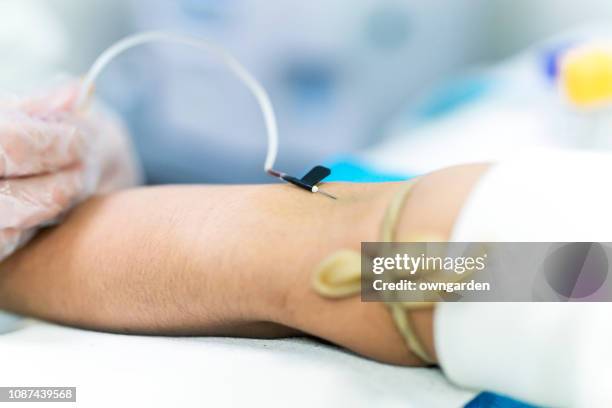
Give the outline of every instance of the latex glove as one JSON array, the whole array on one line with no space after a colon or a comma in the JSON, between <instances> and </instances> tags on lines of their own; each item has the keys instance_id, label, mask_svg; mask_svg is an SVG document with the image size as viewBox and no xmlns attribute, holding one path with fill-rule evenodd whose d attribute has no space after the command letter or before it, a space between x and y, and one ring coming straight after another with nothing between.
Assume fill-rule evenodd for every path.
<instances>
[{"instance_id":1,"label":"latex glove","mask_svg":"<svg viewBox=\"0 0 612 408\"><path fill-rule=\"evenodd\" d=\"M15 99L0 101L0 260L9 255L33 236L39 227L53 224L72 206L98 191L107 192L114 189L135 184L139 181L138 167L125 131L118 119L98 107L82 112L77 112L74 106L78 89L76 82L45 94L21 100Z\"/></svg>"}]
</instances>

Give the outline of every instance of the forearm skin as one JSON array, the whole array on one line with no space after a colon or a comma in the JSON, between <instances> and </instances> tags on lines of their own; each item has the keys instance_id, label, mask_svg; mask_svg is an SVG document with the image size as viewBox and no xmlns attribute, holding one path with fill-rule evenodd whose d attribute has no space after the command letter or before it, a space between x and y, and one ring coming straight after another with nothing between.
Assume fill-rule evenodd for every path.
<instances>
[{"instance_id":1,"label":"forearm skin","mask_svg":"<svg viewBox=\"0 0 612 408\"><path fill-rule=\"evenodd\" d=\"M28 246L0 265L0 308L69 325L113 332L170 335L220 335L266 337L285 336L303 332L332 341L365 356L396 364L419 365L419 360L410 353L394 326L384 304L361 303L358 297L345 300L328 300L320 297L310 288L312 272L321 260L336 250L344 248L359 250L361 241L377 241L382 214L401 183L376 184L330 184L325 187L341 198L336 200L298 190L290 186L196 186L141 188L93 198L73 211L61 226L45 231ZM447 218L452 218L457 206L445 210L429 205L430 213L421 207L436 198L436 191L426 179L415 186L416 201L411 198L406 206L409 210L400 222L403 231L413 233L417 227L425 234L448 234ZM413 318L430 351L434 355L431 311L413 312ZM460 176L468 188L477 177ZM423 230L423 215L432 218ZM450 181L443 178L434 182L443 184ZM449 217L439 212L451 211Z\"/></svg>"}]
</instances>

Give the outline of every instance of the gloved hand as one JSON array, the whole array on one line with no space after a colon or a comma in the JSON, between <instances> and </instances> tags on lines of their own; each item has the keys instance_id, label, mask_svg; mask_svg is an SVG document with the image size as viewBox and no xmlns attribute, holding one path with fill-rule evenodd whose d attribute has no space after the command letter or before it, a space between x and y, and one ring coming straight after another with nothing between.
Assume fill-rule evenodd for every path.
<instances>
[{"instance_id":1,"label":"gloved hand","mask_svg":"<svg viewBox=\"0 0 612 408\"><path fill-rule=\"evenodd\" d=\"M139 181L139 172L126 132L117 118L97 107L81 112L74 108L79 84L75 82L46 94L19 100L15 99L0 101L0 260L8 256L33 236L39 227L49 225L58 221L59 217L75 204L96 192L105 192L135 184Z\"/></svg>"}]
</instances>

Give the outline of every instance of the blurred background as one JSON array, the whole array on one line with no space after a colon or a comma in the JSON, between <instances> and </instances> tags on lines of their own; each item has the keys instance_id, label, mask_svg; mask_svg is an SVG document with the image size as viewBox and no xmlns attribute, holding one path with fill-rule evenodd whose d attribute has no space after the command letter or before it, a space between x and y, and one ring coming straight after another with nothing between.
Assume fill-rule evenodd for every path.
<instances>
[{"instance_id":1,"label":"blurred background","mask_svg":"<svg viewBox=\"0 0 612 408\"><path fill-rule=\"evenodd\" d=\"M65 77L82 75L101 51L125 35L142 30L161 29L207 38L227 48L255 74L269 92L277 112L281 136L278 169L298 174L313 164L333 160L345 162L348 156L380 163L384 171L400 174L416 173L453 162L458 154L453 145L462 139L443 140L447 159L406 165L406 152L418 152L422 146L389 141L395 137L410 138L414 127L401 119L408 112L445 108L487 90L492 76L480 74L504 66L525 90L524 100L533 100L531 81L525 79L521 66L506 63L536 44L546 44L559 33L571 32L577 27L606 27L612 20L612 3L608 0L584 0L576 3L563 0L429 0L322 0L273 2L260 0L7 0L0 2L0 48L3 58L0 67L0 89L10 93L27 91L48 85ZM259 111L249 92L227 72L204 55L173 45L158 45L130 51L110 66L99 83L98 94L124 117L132 133L150 183L185 182L245 182L268 181L261 170L265 151L265 134ZM471 134L474 130L464 119L412 139L446 132ZM516 122L517 116L494 116L497 121L477 127L488 130L503 127L503 121ZM523 134L550 131L528 125L518 129ZM541 58L546 69L549 52ZM474 144L464 144L472 152Z\"/></svg>"}]
</instances>

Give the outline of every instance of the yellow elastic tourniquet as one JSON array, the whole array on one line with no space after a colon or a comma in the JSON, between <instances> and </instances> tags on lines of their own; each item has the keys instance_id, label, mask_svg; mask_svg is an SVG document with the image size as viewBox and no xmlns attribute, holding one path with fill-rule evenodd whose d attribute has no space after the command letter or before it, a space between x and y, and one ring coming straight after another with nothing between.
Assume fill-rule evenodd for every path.
<instances>
[{"instance_id":1,"label":"yellow elastic tourniquet","mask_svg":"<svg viewBox=\"0 0 612 408\"><path fill-rule=\"evenodd\" d=\"M327 258L316 268L313 278L313 287L320 295L331 298L342 298L359 294L361 287L361 253L351 250L340 250ZM433 308L434 302L387 302L386 304L389 308L394 321L400 333L411 351L427 364L435 364L433 360L425 349L419 337L413 327L409 312L416 309ZM395 232L402 209L414 183L412 181L407 183L395 197L386 210L381 227L381 242L392 242L396 237Z\"/></svg>"}]
</instances>

